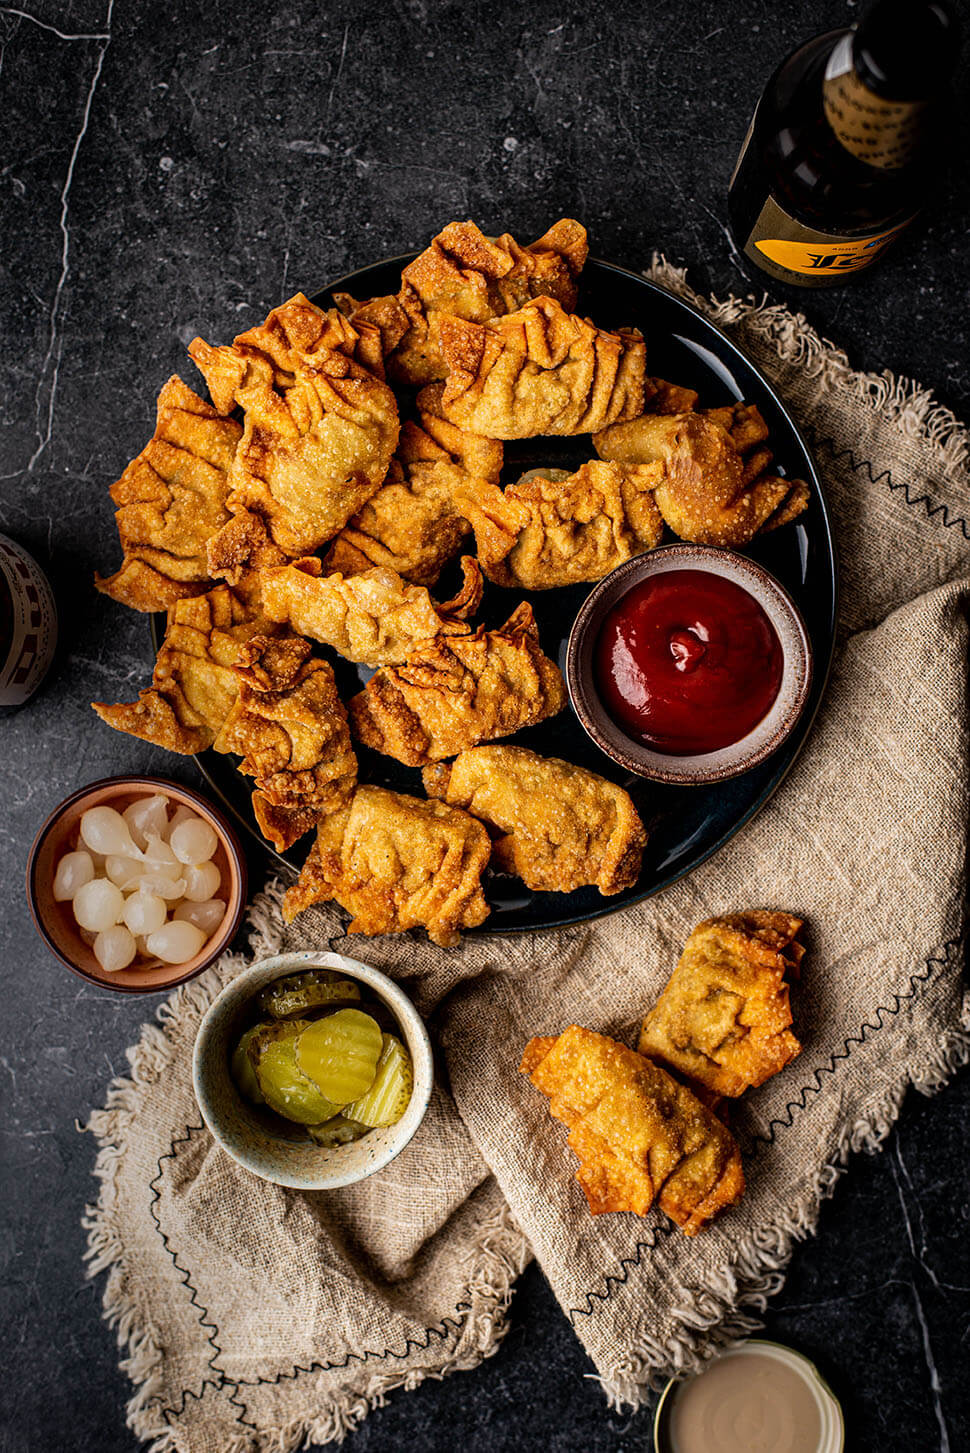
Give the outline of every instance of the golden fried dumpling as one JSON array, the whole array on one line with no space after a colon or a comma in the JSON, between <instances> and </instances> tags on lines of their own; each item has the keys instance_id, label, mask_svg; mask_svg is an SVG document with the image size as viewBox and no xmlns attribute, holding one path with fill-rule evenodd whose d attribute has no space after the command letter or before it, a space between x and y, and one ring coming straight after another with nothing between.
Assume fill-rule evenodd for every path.
<instances>
[{"instance_id":1,"label":"golden fried dumpling","mask_svg":"<svg viewBox=\"0 0 970 1453\"><path fill-rule=\"evenodd\" d=\"M378 566L345 578L339 571L325 576L319 558L311 557L262 573L261 596L264 610L271 620L289 624L297 633L336 649L345 659L373 668L402 662L419 643L437 635L469 634L466 617L474 613L481 600L483 587L481 571L475 558L463 557L463 589L452 599L436 606L425 587L405 582L395 571Z\"/></svg>"},{"instance_id":2,"label":"golden fried dumpling","mask_svg":"<svg viewBox=\"0 0 970 1453\"><path fill-rule=\"evenodd\" d=\"M432 329L449 370L446 381L421 391L419 405L470 431L505 440L547 435L570 435L601 430L616 421L635 418L643 408L645 344L636 330L609 332L564 309L553 299L541 296L514 312L481 325L443 313L434 315Z\"/></svg>"},{"instance_id":3,"label":"golden fried dumpling","mask_svg":"<svg viewBox=\"0 0 970 1453\"><path fill-rule=\"evenodd\" d=\"M400 293L359 303L347 295L337 295L337 302L357 327L361 322L376 326L382 334L388 375L397 382L419 386L445 377L448 369L429 323L437 311L480 322L515 310L532 298L549 295L571 312L576 306L577 280L588 253L585 228L571 219L561 219L535 242L523 247L509 234L490 239L471 221L449 223L417 258L403 269Z\"/></svg>"},{"instance_id":4,"label":"golden fried dumpling","mask_svg":"<svg viewBox=\"0 0 970 1453\"><path fill-rule=\"evenodd\" d=\"M273 323L299 300L274 311L263 326L243 335L233 345L214 348L197 338L188 351L205 376L216 408L223 411L236 404L243 410L244 430L231 468L228 506L234 513L249 510L264 517L274 543L292 557L314 551L333 537L383 482L399 435L398 409L390 387L355 359L360 334L335 309L326 314L303 299L298 308L300 316L319 314L320 336L314 340Z\"/></svg>"},{"instance_id":5,"label":"golden fried dumpling","mask_svg":"<svg viewBox=\"0 0 970 1453\"><path fill-rule=\"evenodd\" d=\"M677 414L649 414L615 425L596 435L593 441L600 457L625 465L661 463L664 473L653 494L663 519L682 540L734 548L750 542L756 535L791 521L807 507L809 492L804 481L784 479L768 472L772 457L770 450L760 448L769 434L757 407L738 404L721 409Z\"/></svg>"},{"instance_id":6,"label":"golden fried dumpling","mask_svg":"<svg viewBox=\"0 0 970 1453\"><path fill-rule=\"evenodd\" d=\"M206 552L209 572L213 578L225 580L254 613L262 611L262 584L268 570L286 565L291 558L273 542L264 517L245 510L236 514L209 540Z\"/></svg>"},{"instance_id":7,"label":"golden fried dumpling","mask_svg":"<svg viewBox=\"0 0 970 1453\"><path fill-rule=\"evenodd\" d=\"M787 979L798 970L804 950L796 938L803 921L787 913L755 910L705 920L690 934L679 961L658 1002L643 1019L637 1050L702 1085L716 1094L735 1097L760 1084L786 1066L801 1050L793 1031Z\"/></svg>"},{"instance_id":8,"label":"golden fried dumpling","mask_svg":"<svg viewBox=\"0 0 970 1453\"><path fill-rule=\"evenodd\" d=\"M206 559L206 540L227 521L228 472L243 430L236 421L224 418L175 376L170 377L158 396L156 426L152 438L109 491L117 507L116 520L124 558L121 568L109 578L96 577L97 590L139 611L163 611L179 599L204 593L210 584Z\"/></svg>"},{"instance_id":9,"label":"golden fried dumpling","mask_svg":"<svg viewBox=\"0 0 970 1453\"><path fill-rule=\"evenodd\" d=\"M458 490L458 503L474 529L480 563L487 578L500 585L536 590L601 579L621 563L660 544L664 524L652 494L663 470L660 465L626 466L592 460L566 478L550 478L538 470L503 491L494 485L472 480Z\"/></svg>"},{"instance_id":10,"label":"golden fried dumpling","mask_svg":"<svg viewBox=\"0 0 970 1453\"><path fill-rule=\"evenodd\" d=\"M457 809L372 786L360 786L349 806L327 816L319 825L317 839L297 882L284 897L283 912L287 922L314 903L335 900L354 916L347 932L373 935L403 932L423 925L433 941L445 947L459 942L459 930L480 925L490 912L481 887L481 875L489 859L489 836L481 823Z\"/></svg>"},{"instance_id":11,"label":"golden fried dumpling","mask_svg":"<svg viewBox=\"0 0 970 1453\"><path fill-rule=\"evenodd\" d=\"M481 627L469 636L438 636L417 646L402 665L380 668L348 705L353 733L361 743L412 767L447 758L478 743L504 737L557 713L565 703L565 688L559 669L541 650L531 605L523 601L501 629L488 631Z\"/></svg>"},{"instance_id":12,"label":"golden fried dumpling","mask_svg":"<svg viewBox=\"0 0 970 1453\"><path fill-rule=\"evenodd\" d=\"M730 1132L691 1092L650 1061L620 1043L574 1024L556 1038L538 1037L528 1043L520 1068L549 1100L549 1113L569 1128L568 1144L581 1162L577 1177L594 1215L624 1210L645 1216L655 1201L688 1237L696 1234L723 1208L739 1201L745 1186L739 1149Z\"/></svg>"},{"instance_id":13,"label":"golden fried dumpling","mask_svg":"<svg viewBox=\"0 0 970 1453\"><path fill-rule=\"evenodd\" d=\"M351 575L375 566L387 567L416 584L434 586L444 565L458 553L471 528L456 504L457 493L473 478L497 484L503 463L503 446L499 442L465 432L441 418L423 412L419 425L408 420L401 428L400 441L385 482L332 542L324 558L325 568Z\"/></svg>"},{"instance_id":14,"label":"golden fried dumpling","mask_svg":"<svg viewBox=\"0 0 970 1453\"><path fill-rule=\"evenodd\" d=\"M178 601L170 608L165 636L157 654L151 687L142 691L137 702L120 704L91 703L99 716L111 727L181 754L195 754L211 746L238 696L239 682L234 667L240 663L246 643L255 635L276 629L268 621L252 613L243 600L224 584L211 589L204 595Z\"/></svg>"},{"instance_id":15,"label":"golden fried dumpling","mask_svg":"<svg viewBox=\"0 0 970 1453\"><path fill-rule=\"evenodd\" d=\"M451 763L436 763L424 768L423 779L427 794L469 811L492 829L492 860L501 870L517 875L534 891L570 892L588 883L609 896L636 884L647 834L627 791L592 772L556 758L547 758L521 747L506 744L479 746L463 751Z\"/></svg>"},{"instance_id":16,"label":"golden fried dumpling","mask_svg":"<svg viewBox=\"0 0 970 1453\"><path fill-rule=\"evenodd\" d=\"M240 754L239 770L257 781L252 803L261 832L280 850L286 849L326 815L348 804L356 785L357 761L351 746L346 712L337 694L333 671L327 662L313 657L310 643L289 633L276 637L254 636L241 651L235 668L239 695L213 745L218 752Z\"/></svg>"}]
</instances>

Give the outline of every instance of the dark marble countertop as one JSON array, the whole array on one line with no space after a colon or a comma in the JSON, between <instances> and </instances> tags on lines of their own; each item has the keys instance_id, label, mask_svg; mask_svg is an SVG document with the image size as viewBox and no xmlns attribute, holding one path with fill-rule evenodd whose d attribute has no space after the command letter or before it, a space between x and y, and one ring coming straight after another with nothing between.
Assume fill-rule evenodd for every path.
<instances>
[{"instance_id":1,"label":"dark marble countertop","mask_svg":"<svg viewBox=\"0 0 970 1453\"><path fill-rule=\"evenodd\" d=\"M62 606L63 645L57 671L32 705L2 723L0 964L5 988L0 1043L3 1177L0 1446L9 1453L62 1448L117 1453L136 1447L123 1417L129 1386L100 1313L101 1283L84 1279L82 1207L94 1195L92 1142L74 1128L98 1104L155 1001L112 996L73 980L44 950L31 928L21 889L26 848L44 815L69 791L100 776L144 769L196 781L196 768L106 730L88 710L91 696L122 697L144 683L151 655L146 622L93 593L90 576L117 556L106 487L145 440L155 393L192 336L236 333L297 287L310 290L366 261L414 248L455 215L528 237L564 213L587 222L596 254L639 269L659 247L702 289L746 291L725 236L725 185L756 97L773 64L803 36L854 20L853 0L776 8L760 0L615 0L607 7L537 1L530 6L403 0L335 0L252 7L98 0L22 0L31 12L0 4L0 153L2 349L0 356L0 525L48 567ZM962 1074L932 1102L911 1095L880 1156L855 1158L765 1316L768 1332L816 1358L846 1404L852 1450L970 1448L970 1160L967 1153L970 1077ZM516 1291L506 1342L482 1368L394 1396L349 1439L350 1448L633 1450L650 1446L650 1413L611 1413L540 1273L532 1267ZM931 208L882 267L841 290L799 295L798 306L860 366L915 376L964 418L970 414L965 113L951 134L953 161Z\"/></svg>"}]
</instances>

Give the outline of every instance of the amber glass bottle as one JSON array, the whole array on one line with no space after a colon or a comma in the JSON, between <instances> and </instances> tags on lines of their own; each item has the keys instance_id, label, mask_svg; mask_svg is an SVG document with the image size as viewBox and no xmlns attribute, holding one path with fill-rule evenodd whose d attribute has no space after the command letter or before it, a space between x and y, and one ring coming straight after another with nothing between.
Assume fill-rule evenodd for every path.
<instances>
[{"instance_id":1,"label":"amber glass bottle","mask_svg":"<svg viewBox=\"0 0 970 1453\"><path fill-rule=\"evenodd\" d=\"M753 116L729 187L729 215L734 240L743 259L778 280L801 288L843 284L874 261L917 214L931 186L940 145L940 105L958 48L957 22L947 0L875 0L854 29L829 32L809 41L785 59L768 83Z\"/></svg>"}]
</instances>

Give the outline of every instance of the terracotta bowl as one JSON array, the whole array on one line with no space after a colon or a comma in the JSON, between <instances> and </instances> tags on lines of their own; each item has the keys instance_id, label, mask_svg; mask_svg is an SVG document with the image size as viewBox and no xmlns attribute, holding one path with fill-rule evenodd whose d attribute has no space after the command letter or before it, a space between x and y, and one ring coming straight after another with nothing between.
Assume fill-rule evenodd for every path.
<instances>
[{"instance_id":1,"label":"terracotta bowl","mask_svg":"<svg viewBox=\"0 0 970 1453\"><path fill-rule=\"evenodd\" d=\"M790 595L775 577L753 560L725 549L683 543L666 546L623 563L594 587L577 615L567 644L566 677L572 705L583 727L599 748L628 772L652 780L681 785L709 783L733 778L751 769L779 748L794 729L808 701L813 669L812 645L803 619ZM778 695L765 717L741 740L714 752L685 756L664 754L630 737L609 715L598 694L595 678L596 645L607 614L630 590L648 578L681 569L703 570L730 580L748 592L764 610L777 634L783 651L783 671Z\"/></svg>"},{"instance_id":2,"label":"terracotta bowl","mask_svg":"<svg viewBox=\"0 0 970 1453\"><path fill-rule=\"evenodd\" d=\"M193 1068L194 1090L203 1118L216 1140L233 1159L257 1176L280 1185L305 1190L324 1190L342 1187L367 1178L393 1160L412 1139L426 1112L433 1083L433 1060L429 1037L422 1019L401 989L379 969L332 952L310 950L274 956L256 963L233 980L214 1001L201 1024L195 1043ZM230 1073L230 1057L249 1020L252 1000L259 991L278 978L314 968L331 968L360 983L369 997L382 1001L396 1021L413 1063L414 1087L404 1116L393 1126L374 1129L356 1142L332 1148L318 1146L295 1124L290 1134L285 1124L248 1102L238 1091Z\"/></svg>"},{"instance_id":3,"label":"terracotta bowl","mask_svg":"<svg viewBox=\"0 0 970 1453\"><path fill-rule=\"evenodd\" d=\"M72 794L54 810L37 833L28 858L26 877L27 896L35 926L53 954L78 975L98 985L122 993L160 992L195 977L214 961L235 936L248 901L246 860L236 833L224 817L197 792L166 779L150 777L127 777L100 780ZM219 840L214 860L222 878L218 896L224 896L227 906L223 921L195 958L176 965L141 960L116 973L106 973L82 937L68 902L56 902L51 891L57 863L64 854L77 846L81 815L92 806L107 805L121 812L140 797L163 794L176 804L187 806L212 826Z\"/></svg>"}]
</instances>

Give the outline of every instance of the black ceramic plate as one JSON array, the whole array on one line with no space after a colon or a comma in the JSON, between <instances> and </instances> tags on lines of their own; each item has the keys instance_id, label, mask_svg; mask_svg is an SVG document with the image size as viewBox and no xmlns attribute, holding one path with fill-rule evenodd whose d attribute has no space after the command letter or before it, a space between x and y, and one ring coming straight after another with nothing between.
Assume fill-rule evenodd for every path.
<instances>
[{"instance_id":1,"label":"black ceramic plate","mask_svg":"<svg viewBox=\"0 0 970 1453\"><path fill-rule=\"evenodd\" d=\"M833 646L836 604L836 570L828 514L814 464L793 421L768 381L725 335L688 304L629 271L591 259L582 275L579 311L606 328L634 324L647 339L648 372L697 389L703 407L742 399L759 407L769 428L779 473L811 482L812 503L799 520L755 542L749 552L785 584L804 614L815 652L815 683L803 720L779 751L755 769L726 783L692 787L673 787L624 776L589 740L569 705L556 717L517 734L514 740L541 753L561 757L622 783L632 796L650 835L638 884L627 892L606 899L590 886L569 894L532 892L507 875L489 875L485 891L493 911L481 931L511 931L552 927L590 919L650 896L707 859L759 810L782 780L803 745L825 686ZM565 646L573 619L592 585L530 593L544 650L564 668ZM536 465L575 468L594 454L588 435L574 438L518 441L505 444L506 483ZM200 767L216 794L243 825L258 837L250 806L251 784L234 770L233 759L208 751L199 758ZM333 288L364 298L398 291L403 257L375 264L335 283L313 300L330 307ZM419 772L367 750L360 750L360 779L423 797ZM523 594L488 585L480 618L490 627L503 623ZM329 653L345 701L371 674ZM309 846L309 837L284 856L286 861L299 867ZM446 599L459 572L452 566L434 593Z\"/></svg>"}]
</instances>

